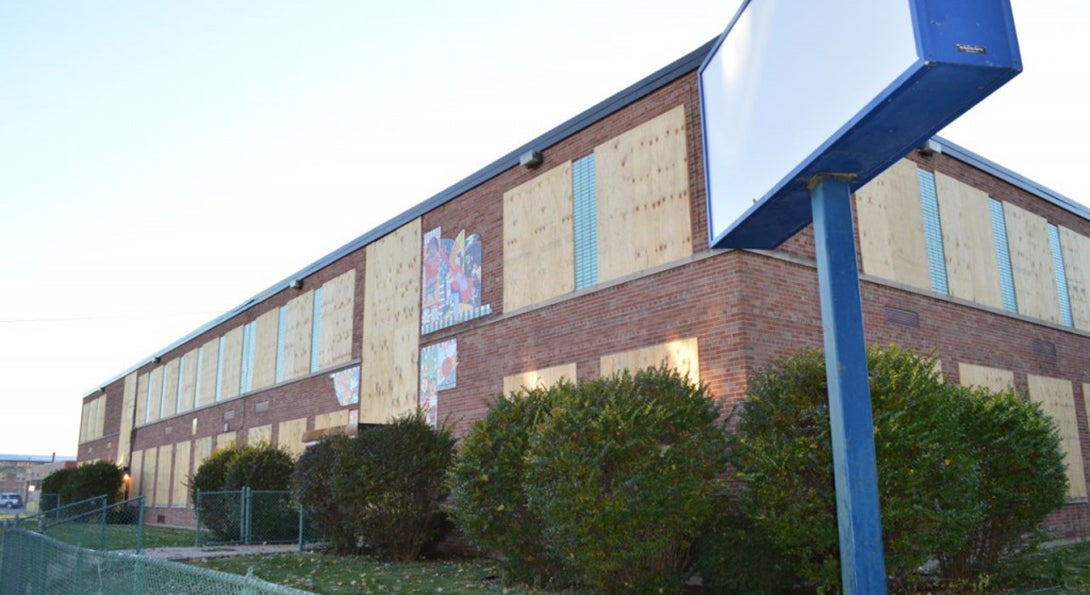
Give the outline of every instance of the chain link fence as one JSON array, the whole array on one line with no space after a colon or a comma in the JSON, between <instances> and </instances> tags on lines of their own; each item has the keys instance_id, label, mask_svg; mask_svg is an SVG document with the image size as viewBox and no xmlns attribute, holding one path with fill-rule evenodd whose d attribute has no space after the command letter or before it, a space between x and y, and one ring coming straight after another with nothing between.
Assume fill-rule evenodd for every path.
<instances>
[{"instance_id":1,"label":"chain link fence","mask_svg":"<svg viewBox=\"0 0 1090 595\"><path fill-rule=\"evenodd\" d=\"M196 506L196 546L233 544L282 543L299 543L301 549L314 538L301 508L294 503L290 491L256 490L245 488L235 491L198 491Z\"/></svg>"},{"instance_id":2,"label":"chain link fence","mask_svg":"<svg viewBox=\"0 0 1090 595\"><path fill-rule=\"evenodd\" d=\"M0 593L18 593L24 595L52 595L57 594L92 595L195 593L214 595L252 594L293 595L307 595L307 592L266 582L251 576L234 575L138 555L91 550L67 544L48 536L22 529L7 529L0 547Z\"/></svg>"}]
</instances>

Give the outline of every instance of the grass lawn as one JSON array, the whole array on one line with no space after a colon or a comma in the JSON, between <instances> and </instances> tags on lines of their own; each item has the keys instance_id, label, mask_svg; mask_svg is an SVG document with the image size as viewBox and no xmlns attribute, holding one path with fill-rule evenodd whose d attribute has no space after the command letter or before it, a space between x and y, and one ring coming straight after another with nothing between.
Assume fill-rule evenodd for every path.
<instances>
[{"instance_id":1,"label":"grass lawn","mask_svg":"<svg viewBox=\"0 0 1090 595\"><path fill-rule=\"evenodd\" d=\"M498 567L487 559L461 559L404 563L387 563L364 557L343 557L312 553L291 553L218 559L196 562L201 567L244 575L252 567L254 575L267 581L321 594L380 593L388 592L417 593L427 592L450 594L496 592L513 595L550 593L521 586L503 586L496 577L500 574ZM1090 542L1047 549L1039 553L1010 561L997 575L982 580L974 591L959 591L959 593L1017 594L1038 593L1053 595L1072 595L1090 593Z\"/></svg>"},{"instance_id":2,"label":"grass lawn","mask_svg":"<svg viewBox=\"0 0 1090 595\"><path fill-rule=\"evenodd\" d=\"M498 580L499 570L490 560L474 559L455 559L401 563L390 563L364 557L343 557L314 553L292 553L215 559L199 562L198 566L231 573L246 574L251 567L255 576L267 581L321 594L382 593L386 592L463 594L468 593L506 593L512 595L543 593L549 592L516 586L505 588Z\"/></svg>"},{"instance_id":3,"label":"grass lawn","mask_svg":"<svg viewBox=\"0 0 1090 595\"><path fill-rule=\"evenodd\" d=\"M94 549L117 550L132 550L136 548L138 526L134 524L108 524L104 527L96 522L76 522L59 524L48 528L45 534L62 542ZM181 529L150 526L144 526L143 548L166 547L186 547L194 545L195 535L193 529Z\"/></svg>"}]
</instances>

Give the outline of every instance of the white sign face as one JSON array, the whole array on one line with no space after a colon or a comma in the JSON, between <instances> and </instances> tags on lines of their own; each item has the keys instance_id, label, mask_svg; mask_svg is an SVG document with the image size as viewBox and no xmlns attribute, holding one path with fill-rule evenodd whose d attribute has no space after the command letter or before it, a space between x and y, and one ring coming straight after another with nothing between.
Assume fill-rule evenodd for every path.
<instances>
[{"instance_id":1,"label":"white sign face","mask_svg":"<svg viewBox=\"0 0 1090 595\"><path fill-rule=\"evenodd\" d=\"M719 47L702 69L701 82L710 235L713 241L723 236L756 202L772 192L841 129L853 121L879 95L919 60L910 0L839 0L832 2L805 0L752 0L744 5Z\"/></svg>"}]
</instances>

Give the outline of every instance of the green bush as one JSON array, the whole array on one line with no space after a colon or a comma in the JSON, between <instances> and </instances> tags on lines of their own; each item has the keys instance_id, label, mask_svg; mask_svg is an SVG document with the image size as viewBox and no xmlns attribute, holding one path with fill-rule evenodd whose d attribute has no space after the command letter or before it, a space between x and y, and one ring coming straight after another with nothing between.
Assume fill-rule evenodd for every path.
<instances>
[{"instance_id":1,"label":"green bush","mask_svg":"<svg viewBox=\"0 0 1090 595\"><path fill-rule=\"evenodd\" d=\"M108 461L97 461L78 466L69 474L59 492L64 503L71 503L104 495L107 499L107 504L113 504L123 499L123 469Z\"/></svg>"},{"instance_id":2,"label":"green bush","mask_svg":"<svg viewBox=\"0 0 1090 595\"><path fill-rule=\"evenodd\" d=\"M189 479L188 485L192 502L198 502L198 492L212 492L225 490L226 478L228 471L240 452L239 448L234 447L215 451L203 461L196 471Z\"/></svg>"},{"instance_id":3,"label":"green bush","mask_svg":"<svg viewBox=\"0 0 1090 595\"><path fill-rule=\"evenodd\" d=\"M896 348L868 350L868 356L886 570L892 590L909 589L924 578L919 569L930 560L939 560L947 578L965 579L969 566L979 570L1002 553L1017 548L1022 533L1030 530L1062 501L1062 488L1057 499L1055 486L1062 485L1062 464L1053 430L1036 408L1013 394L1001 398L945 384L937 372L934 359ZM748 399L741 405L731 447L732 464L741 483L738 505L746 542L766 541L800 582L831 593L840 590L838 542L824 357L820 352L807 351L765 367L751 380ZM744 574L754 567L742 565L730 569ZM1036 500L1024 513L1014 509Z\"/></svg>"},{"instance_id":4,"label":"green bush","mask_svg":"<svg viewBox=\"0 0 1090 595\"><path fill-rule=\"evenodd\" d=\"M345 518L349 519L355 535L379 556L399 560L411 560L419 557L424 548L441 538L446 519L441 505L447 494L446 479L452 460L455 440L445 428L432 428L421 410L392 420L389 424L364 430L353 439L335 444L335 467L332 477L332 492Z\"/></svg>"},{"instance_id":5,"label":"green bush","mask_svg":"<svg viewBox=\"0 0 1090 595\"><path fill-rule=\"evenodd\" d=\"M294 468L294 462L290 454L279 447L266 442L261 442L238 450L237 454L226 468L221 490L239 490L245 487L255 490L289 490L291 486L291 479Z\"/></svg>"},{"instance_id":6,"label":"green bush","mask_svg":"<svg viewBox=\"0 0 1090 595\"><path fill-rule=\"evenodd\" d=\"M956 387L965 403L961 423L966 439L979 462L981 473L980 491L972 496L984 504L983 520L971 532L968 540L958 549L941 551L938 556L943 576L950 579L965 581L1000 571L1000 563L1037 545L1043 535L1037 529L1048 514L1066 503L1067 481L1060 439L1053 423L1038 406L1012 391L995 394L985 391Z\"/></svg>"},{"instance_id":7,"label":"green bush","mask_svg":"<svg viewBox=\"0 0 1090 595\"><path fill-rule=\"evenodd\" d=\"M338 435L325 437L307 448L297 461L292 478L292 494L304 509L310 521L319 534L329 540L333 552L344 554L355 552L356 540L348 517L343 514L342 508L334 496L331 479L335 470L337 449L345 447L350 438Z\"/></svg>"},{"instance_id":8,"label":"green bush","mask_svg":"<svg viewBox=\"0 0 1090 595\"><path fill-rule=\"evenodd\" d=\"M539 388L502 395L491 403L484 418L472 426L464 438L452 474L454 511L457 523L470 541L477 545L502 555L505 572L510 579L533 584L555 584L563 582L563 563L550 555L543 538L541 518L528 510L524 484L527 454L535 428L547 418L551 410L554 391L572 391L570 384L551 390Z\"/></svg>"},{"instance_id":9,"label":"green bush","mask_svg":"<svg viewBox=\"0 0 1090 595\"><path fill-rule=\"evenodd\" d=\"M210 531L218 541L234 541L241 537L238 518L241 511L241 506L237 498L225 498L221 500L208 501L209 496L198 499L198 493L219 492L225 490L225 479L230 468L241 452L238 448L233 447L214 451L208 458L206 458L191 477L188 484L192 500L199 507L200 523Z\"/></svg>"},{"instance_id":10,"label":"green bush","mask_svg":"<svg viewBox=\"0 0 1090 595\"><path fill-rule=\"evenodd\" d=\"M555 387L551 414L546 422L536 425L529 444L525 482L528 510L541 519L546 546L583 583L604 592L658 592L679 590L691 569L691 547L713 510L718 474L724 470L725 438L719 423L719 409L705 389L664 366L584 382L577 386L566 384Z\"/></svg>"},{"instance_id":11,"label":"green bush","mask_svg":"<svg viewBox=\"0 0 1090 595\"><path fill-rule=\"evenodd\" d=\"M698 566L704 587L712 593L748 595L772 595L789 592L798 581L791 564L786 563L782 554L765 534L757 529L755 522L737 512L737 503L733 497L725 494L718 499L715 516L698 542Z\"/></svg>"},{"instance_id":12,"label":"green bush","mask_svg":"<svg viewBox=\"0 0 1090 595\"><path fill-rule=\"evenodd\" d=\"M51 473L43 479L41 487L40 508L40 512L45 512L57 507L61 504L60 499L62 490L72 474L75 470L75 467L64 467Z\"/></svg>"}]
</instances>

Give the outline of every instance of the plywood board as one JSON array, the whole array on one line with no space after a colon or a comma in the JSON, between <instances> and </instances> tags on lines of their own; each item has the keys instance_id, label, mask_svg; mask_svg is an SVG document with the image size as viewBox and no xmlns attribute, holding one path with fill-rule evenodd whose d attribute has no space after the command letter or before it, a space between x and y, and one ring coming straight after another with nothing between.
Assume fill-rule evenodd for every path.
<instances>
[{"instance_id":1,"label":"plywood board","mask_svg":"<svg viewBox=\"0 0 1090 595\"><path fill-rule=\"evenodd\" d=\"M276 377L276 365L278 345L279 323L279 309L272 309L258 317L255 324L253 379L251 389L255 391L273 385Z\"/></svg>"},{"instance_id":2,"label":"plywood board","mask_svg":"<svg viewBox=\"0 0 1090 595\"><path fill-rule=\"evenodd\" d=\"M96 433L95 438L101 438L105 433L105 415L108 396L104 395L97 400L96 422L95 429Z\"/></svg>"},{"instance_id":3,"label":"plywood board","mask_svg":"<svg viewBox=\"0 0 1090 595\"><path fill-rule=\"evenodd\" d=\"M595 148L595 189L597 205L598 269L600 283L690 256L692 252L688 149L684 106L678 106Z\"/></svg>"},{"instance_id":4,"label":"plywood board","mask_svg":"<svg viewBox=\"0 0 1090 595\"><path fill-rule=\"evenodd\" d=\"M1027 378L1030 398L1041 405L1042 409L1054 422L1058 428L1064 455L1069 485L1068 498L1084 498L1088 495L1080 441L1076 416L1075 403L1072 383L1067 380L1029 374Z\"/></svg>"},{"instance_id":5,"label":"plywood board","mask_svg":"<svg viewBox=\"0 0 1090 595\"><path fill-rule=\"evenodd\" d=\"M219 344L219 338L214 338L200 347L200 359L201 357L199 384L197 399L198 406L206 406L211 404L215 401Z\"/></svg>"},{"instance_id":6,"label":"plywood board","mask_svg":"<svg viewBox=\"0 0 1090 595\"><path fill-rule=\"evenodd\" d=\"M576 362L505 376L503 386L504 393L510 393L525 388L529 389L552 386L562 379L566 379L573 383L577 381L577 369Z\"/></svg>"},{"instance_id":7,"label":"plywood board","mask_svg":"<svg viewBox=\"0 0 1090 595\"><path fill-rule=\"evenodd\" d=\"M154 506L166 507L170 505L170 495L172 484L171 472L174 456L174 444L164 445L158 448L158 462L156 468L156 474L154 494Z\"/></svg>"},{"instance_id":8,"label":"plywood board","mask_svg":"<svg viewBox=\"0 0 1090 595\"><path fill-rule=\"evenodd\" d=\"M243 327L239 326L225 334L222 346L223 354L221 358L223 368L220 373L220 401L231 399L239 395L241 383L242 350L243 338Z\"/></svg>"},{"instance_id":9,"label":"plywood board","mask_svg":"<svg viewBox=\"0 0 1090 595\"><path fill-rule=\"evenodd\" d=\"M1003 203L1018 310L1021 314L1057 324L1061 322L1057 289L1047 222L1044 218L1010 203Z\"/></svg>"},{"instance_id":10,"label":"plywood board","mask_svg":"<svg viewBox=\"0 0 1090 595\"><path fill-rule=\"evenodd\" d=\"M149 380L148 413L148 422L151 423L158 421L162 417L160 413L164 370L163 366L159 366L152 370Z\"/></svg>"},{"instance_id":11,"label":"plywood board","mask_svg":"<svg viewBox=\"0 0 1090 595\"><path fill-rule=\"evenodd\" d=\"M215 449L220 450L229 449L235 446L237 439L237 432L230 431L225 433L217 434L216 439Z\"/></svg>"},{"instance_id":12,"label":"plywood board","mask_svg":"<svg viewBox=\"0 0 1090 595\"><path fill-rule=\"evenodd\" d=\"M306 376L310 371L312 339L312 328L314 291L310 291L297 297L289 302L286 309L287 321L287 326L285 330L285 343L283 351L284 380Z\"/></svg>"},{"instance_id":13,"label":"plywood board","mask_svg":"<svg viewBox=\"0 0 1090 595\"><path fill-rule=\"evenodd\" d=\"M165 365L163 376L162 408L159 416L164 419L175 416L177 412L178 390L180 373L180 360L176 358L171 360Z\"/></svg>"},{"instance_id":14,"label":"plywood board","mask_svg":"<svg viewBox=\"0 0 1090 595\"><path fill-rule=\"evenodd\" d=\"M213 446L212 444L213 438L210 436L202 438L193 441L194 444L192 458L192 472L195 473L207 458L211 455Z\"/></svg>"},{"instance_id":15,"label":"plywood board","mask_svg":"<svg viewBox=\"0 0 1090 595\"><path fill-rule=\"evenodd\" d=\"M917 168L913 162L903 158L855 193L862 266L864 273L923 289L930 290L931 285Z\"/></svg>"},{"instance_id":16,"label":"plywood board","mask_svg":"<svg viewBox=\"0 0 1090 595\"><path fill-rule=\"evenodd\" d=\"M192 472L190 465L191 461L192 441L178 442L175 447L171 505L177 507L186 507L189 503L189 491L187 487Z\"/></svg>"},{"instance_id":17,"label":"plywood board","mask_svg":"<svg viewBox=\"0 0 1090 595\"><path fill-rule=\"evenodd\" d=\"M1014 388L1014 371L961 362L958 369L961 386L973 386L986 389L993 392L1000 392Z\"/></svg>"},{"instance_id":18,"label":"plywood board","mask_svg":"<svg viewBox=\"0 0 1090 595\"><path fill-rule=\"evenodd\" d=\"M695 385L700 383L698 339L692 337L658 344L632 350L605 355L600 358L601 375L606 376L627 369L633 372L649 367L656 367L665 362L667 366L690 378Z\"/></svg>"},{"instance_id":19,"label":"plywood board","mask_svg":"<svg viewBox=\"0 0 1090 595\"><path fill-rule=\"evenodd\" d=\"M134 415L136 407L137 381L137 374L133 372L124 377L121 417L119 428L118 444L116 452L115 463L120 466L131 466L130 455Z\"/></svg>"},{"instance_id":20,"label":"plywood board","mask_svg":"<svg viewBox=\"0 0 1090 595\"><path fill-rule=\"evenodd\" d=\"M180 392L178 402L178 412L183 413L193 410L196 390L197 376L198 349L193 349L185 354L182 358L180 370Z\"/></svg>"},{"instance_id":21,"label":"plywood board","mask_svg":"<svg viewBox=\"0 0 1090 595\"><path fill-rule=\"evenodd\" d=\"M260 426L251 428L250 427L247 433L247 445L254 445L263 442L271 443L272 439L272 425L270 424Z\"/></svg>"},{"instance_id":22,"label":"plywood board","mask_svg":"<svg viewBox=\"0 0 1090 595\"><path fill-rule=\"evenodd\" d=\"M134 450L132 454L130 465L130 475L131 479L130 490L130 499L143 494L144 470L144 450Z\"/></svg>"},{"instance_id":23,"label":"plywood board","mask_svg":"<svg viewBox=\"0 0 1090 595\"><path fill-rule=\"evenodd\" d=\"M303 453L305 446L302 440L302 436L306 432L307 422L306 417L278 423L277 433L277 444L293 456L296 457Z\"/></svg>"},{"instance_id":24,"label":"plywood board","mask_svg":"<svg viewBox=\"0 0 1090 595\"><path fill-rule=\"evenodd\" d=\"M319 430L335 427L347 426L349 422L350 412L347 410L340 410L329 413L321 414L315 416L314 429Z\"/></svg>"},{"instance_id":25,"label":"plywood board","mask_svg":"<svg viewBox=\"0 0 1090 595\"><path fill-rule=\"evenodd\" d=\"M421 234L419 218L367 246L364 300L363 347L359 420L368 423L385 423L393 417L415 409L417 405L419 337L420 329Z\"/></svg>"},{"instance_id":26,"label":"plywood board","mask_svg":"<svg viewBox=\"0 0 1090 595\"><path fill-rule=\"evenodd\" d=\"M148 401L147 397L148 393L149 379L149 374L145 373L137 376L136 403L136 409L134 423L135 427L140 427L146 424Z\"/></svg>"},{"instance_id":27,"label":"plywood board","mask_svg":"<svg viewBox=\"0 0 1090 595\"><path fill-rule=\"evenodd\" d=\"M990 200L987 193L940 173L936 173L935 177L943 239L943 244L950 295L1000 309L1003 305L991 219Z\"/></svg>"},{"instance_id":28,"label":"plywood board","mask_svg":"<svg viewBox=\"0 0 1090 595\"><path fill-rule=\"evenodd\" d=\"M319 348L319 367L324 368L350 361L353 336L354 307L356 283L355 268L322 285L322 300L320 313Z\"/></svg>"},{"instance_id":29,"label":"plywood board","mask_svg":"<svg viewBox=\"0 0 1090 595\"><path fill-rule=\"evenodd\" d=\"M82 444L87 442L87 438L89 423L89 403L86 402L81 405L81 414L79 432L79 443Z\"/></svg>"},{"instance_id":30,"label":"plywood board","mask_svg":"<svg viewBox=\"0 0 1090 595\"><path fill-rule=\"evenodd\" d=\"M575 280L572 170L570 161L555 167L504 193L504 242L503 246L504 310L510 312L575 290Z\"/></svg>"},{"instance_id":31,"label":"plywood board","mask_svg":"<svg viewBox=\"0 0 1090 595\"><path fill-rule=\"evenodd\" d=\"M1090 237L1085 236L1064 227L1059 227L1059 232L1074 328L1090 331Z\"/></svg>"}]
</instances>

